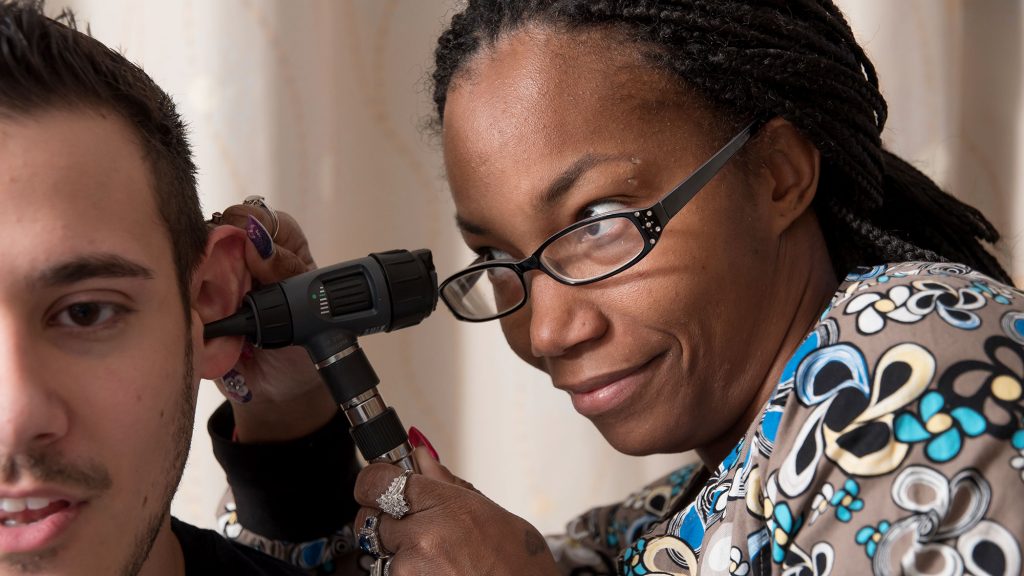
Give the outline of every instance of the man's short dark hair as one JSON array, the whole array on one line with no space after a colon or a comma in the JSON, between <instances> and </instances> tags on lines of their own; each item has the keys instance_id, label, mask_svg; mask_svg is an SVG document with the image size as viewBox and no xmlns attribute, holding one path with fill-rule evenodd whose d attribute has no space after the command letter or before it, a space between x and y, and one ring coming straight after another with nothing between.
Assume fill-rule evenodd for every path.
<instances>
[{"instance_id":1,"label":"man's short dark hair","mask_svg":"<svg viewBox=\"0 0 1024 576\"><path fill-rule=\"evenodd\" d=\"M208 233L197 196L196 170L187 136L187 130L171 99L142 69L77 28L73 14L68 9L52 19L43 14L43 0L0 0L0 116L22 116L51 110L74 109L109 111L119 115L135 129L150 169L157 207L172 247L178 282L187 322L189 318L189 287L191 276L203 253Z\"/></svg>"}]
</instances>

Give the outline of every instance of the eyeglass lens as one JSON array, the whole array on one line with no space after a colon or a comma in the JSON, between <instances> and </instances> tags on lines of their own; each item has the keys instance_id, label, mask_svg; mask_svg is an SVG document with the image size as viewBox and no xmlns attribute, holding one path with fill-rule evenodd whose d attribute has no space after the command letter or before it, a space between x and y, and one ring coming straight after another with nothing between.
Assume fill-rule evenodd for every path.
<instances>
[{"instance_id":1,"label":"eyeglass lens","mask_svg":"<svg viewBox=\"0 0 1024 576\"><path fill-rule=\"evenodd\" d=\"M644 250L644 237L631 220L624 217L612 217L577 228L559 237L544 248L539 257L543 266L553 274L566 281L586 281L613 273L633 261ZM444 289L445 300L458 310L459 314L468 319L488 319L518 307L526 298L524 284L511 265L501 265L471 272L455 278Z\"/></svg>"}]
</instances>

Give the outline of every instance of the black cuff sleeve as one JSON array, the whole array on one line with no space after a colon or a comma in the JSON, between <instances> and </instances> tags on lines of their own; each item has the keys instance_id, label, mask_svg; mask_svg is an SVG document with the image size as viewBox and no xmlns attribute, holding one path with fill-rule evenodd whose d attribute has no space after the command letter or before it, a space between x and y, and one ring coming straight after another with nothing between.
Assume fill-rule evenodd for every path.
<instances>
[{"instance_id":1,"label":"black cuff sleeve","mask_svg":"<svg viewBox=\"0 0 1024 576\"><path fill-rule=\"evenodd\" d=\"M354 483L360 467L348 429L347 421L341 412L322 428L307 436L293 441L263 444L243 444L231 442L235 423L230 405L225 402L214 412L208 423L214 454L226 474L235 498L239 522L245 528L267 538L292 542L304 542L331 535L354 520L358 507L353 497Z\"/></svg>"}]
</instances>

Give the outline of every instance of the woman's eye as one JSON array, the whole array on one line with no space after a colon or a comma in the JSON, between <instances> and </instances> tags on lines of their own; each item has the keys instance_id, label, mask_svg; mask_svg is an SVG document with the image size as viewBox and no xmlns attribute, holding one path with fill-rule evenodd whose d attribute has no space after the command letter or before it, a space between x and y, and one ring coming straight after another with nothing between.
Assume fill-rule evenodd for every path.
<instances>
[{"instance_id":1,"label":"woman's eye","mask_svg":"<svg viewBox=\"0 0 1024 576\"><path fill-rule=\"evenodd\" d=\"M511 256L507 253L493 248L482 248L477 250L478 257L474 263L478 263L499 260L512 260Z\"/></svg>"},{"instance_id":2,"label":"woman's eye","mask_svg":"<svg viewBox=\"0 0 1024 576\"><path fill-rule=\"evenodd\" d=\"M611 231L616 225L615 219L610 220L603 220L583 227L583 231L587 236L594 237L599 237Z\"/></svg>"},{"instance_id":3,"label":"woman's eye","mask_svg":"<svg viewBox=\"0 0 1024 576\"><path fill-rule=\"evenodd\" d=\"M56 325L68 328L93 328L107 324L126 312L124 307L111 303L89 302L81 302L70 305L58 312L51 322Z\"/></svg>"},{"instance_id":4,"label":"woman's eye","mask_svg":"<svg viewBox=\"0 0 1024 576\"><path fill-rule=\"evenodd\" d=\"M581 220L623 210L627 208L624 203L613 201L602 201L588 206L580 213ZM585 238L595 238L600 237L609 233L619 226L620 222L616 219L606 219L584 226L581 230Z\"/></svg>"},{"instance_id":5,"label":"woman's eye","mask_svg":"<svg viewBox=\"0 0 1024 576\"><path fill-rule=\"evenodd\" d=\"M582 220L596 216L625 209L628 207L621 202L611 201L601 201L587 206L580 214L580 220Z\"/></svg>"}]
</instances>

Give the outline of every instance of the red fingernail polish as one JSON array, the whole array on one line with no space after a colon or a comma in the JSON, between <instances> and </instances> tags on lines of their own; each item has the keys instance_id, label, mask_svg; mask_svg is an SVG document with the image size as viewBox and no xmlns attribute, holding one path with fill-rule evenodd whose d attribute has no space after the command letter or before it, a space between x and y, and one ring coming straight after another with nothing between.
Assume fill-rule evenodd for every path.
<instances>
[{"instance_id":1,"label":"red fingernail polish","mask_svg":"<svg viewBox=\"0 0 1024 576\"><path fill-rule=\"evenodd\" d=\"M423 447L423 448L427 449L430 454L435 461L440 461L439 455L430 443L428 439L415 427L410 427L408 434L410 444L415 448Z\"/></svg>"}]
</instances>

